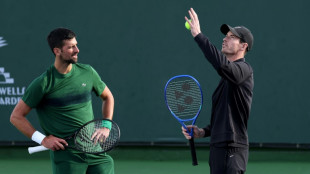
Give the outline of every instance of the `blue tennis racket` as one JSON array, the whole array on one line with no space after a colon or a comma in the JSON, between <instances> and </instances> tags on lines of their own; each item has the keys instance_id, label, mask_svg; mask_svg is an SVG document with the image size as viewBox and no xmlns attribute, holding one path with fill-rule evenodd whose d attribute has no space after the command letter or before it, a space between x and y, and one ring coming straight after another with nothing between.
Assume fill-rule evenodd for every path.
<instances>
[{"instance_id":1,"label":"blue tennis racket","mask_svg":"<svg viewBox=\"0 0 310 174\"><path fill-rule=\"evenodd\" d=\"M193 77L189 75L179 75L173 77L169 79L165 87L165 101L167 106L171 113L181 124L185 129L187 129L186 124L194 125L202 107L203 99L202 91L199 82ZM193 134L193 130L188 130L189 133L192 138L189 141L191 150L192 162L193 166L198 165L195 147Z\"/></svg>"}]
</instances>

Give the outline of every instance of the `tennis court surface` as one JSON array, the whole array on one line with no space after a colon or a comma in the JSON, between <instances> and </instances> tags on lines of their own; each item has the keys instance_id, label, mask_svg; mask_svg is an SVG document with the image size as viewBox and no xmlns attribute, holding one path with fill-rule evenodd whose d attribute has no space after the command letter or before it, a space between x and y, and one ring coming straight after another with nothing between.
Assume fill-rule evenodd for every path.
<instances>
[{"instance_id":1,"label":"tennis court surface","mask_svg":"<svg viewBox=\"0 0 310 174\"><path fill-rule=\"evenodd\" d=\"M209 149L206 147L197 147L197 154L199 166L191 166L191 159L188 147L151 147L121 146L108 153L115 159L115 168L116 174L171 174L175 173L180 174L186 174L191 173L200 174L209 174L209 169L208 163ZM251 147L248 168L246 174L310 174L310 150L284 149L274 149L252 148ZM43 152L31 155L28 155L26 147L0 147L0 174L52 174L48 152Z\"/></svg>"}]
</instances>

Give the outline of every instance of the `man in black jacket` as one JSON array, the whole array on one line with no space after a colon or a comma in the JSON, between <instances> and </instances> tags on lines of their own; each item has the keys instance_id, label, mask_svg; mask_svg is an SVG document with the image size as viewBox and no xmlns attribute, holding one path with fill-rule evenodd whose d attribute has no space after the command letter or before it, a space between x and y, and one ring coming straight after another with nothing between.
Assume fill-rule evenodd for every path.
<instances>
[{"instance_id":1,"label":"man in black jacket","mask_svg":"<svg viewBox=\"0 0 310 174\"><path fill-rule=\"evenodd\" d=\"M249 30L243 26L232 27L224 23L220 29L225 36L222 45L222 49L218 50L209 40L208 38L201 33L198 17L194 10L190 8L189 13L191 20L185 17L191 28L191 33L195 40L207 59L215 69L221 78L220 82L212 96L211 124L203 128L199 128L196 126L187 126L194 129L194 138L200 138L210 136L210 153L209 162L211 174L241 174L245 172L248 159L248 142L247 125L251 107L254 83L252 67L246 62L244 57L247 52L250 51L253 45L253 36ZM182 128L182 132L187 139L191 138L186 129Z\"/></svg>"}]
</instances>

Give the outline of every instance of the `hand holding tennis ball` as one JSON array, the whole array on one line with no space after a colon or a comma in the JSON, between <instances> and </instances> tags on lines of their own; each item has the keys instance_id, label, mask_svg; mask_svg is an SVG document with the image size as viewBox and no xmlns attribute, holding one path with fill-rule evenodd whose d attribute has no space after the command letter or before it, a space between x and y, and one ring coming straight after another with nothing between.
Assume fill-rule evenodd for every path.
<instances>
[{"instance_id":1,"label":"hand holding tennis ball","mask_svg":"<svg viewBox=\"0 0 310 174\"><path fill-rule=\"evenodd\" d=\"M190 8L190 10L188 11L190 18L188 19L185 15L186 24L185 22L185 27L190 30L193 37L196 37L200 32L201 34L200 27L198 16L194 10L192 9L194 8Z\"/></svg>"},{"instance_id":2,"label":"hand holding tennis ball","mask_svg":"<svg viewBox=\"0 0 310 174\"><path fill-rule=\"evenodd\" d=\"M190 24L186 21L185 24L185 28L189 30L191 30ZM192 21L190 20L189 20L190 22Z\"/></svg>"}]
</instances>

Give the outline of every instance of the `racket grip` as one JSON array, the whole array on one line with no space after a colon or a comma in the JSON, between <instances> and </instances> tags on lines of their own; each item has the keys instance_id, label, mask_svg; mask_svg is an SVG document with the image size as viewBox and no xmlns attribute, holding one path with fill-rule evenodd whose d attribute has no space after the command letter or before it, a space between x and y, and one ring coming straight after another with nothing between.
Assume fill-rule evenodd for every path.
<instances>
[{"instance_id":1,"label":"racket grip","mask_svg":"<svg viewBox=\"0 0 310 174\"><path fill-rule=\"evenodd\" d=\"M33 154L34 153L44 151L49 149L43 146L36 146L34 147L29 147L28 150L29 154Z\"/></svg>"},{"instance_id":2,"label":"racket grip","mask_svg":"<svg viewBox=\"0 0 310 174\"><path fill-rule=\"evenodd\" d=\"M191 150L192 161L192 165L195 166L199 165L198 164L196 153L194 141L194 140L193 136L189 141Z\"/></svg>"}]
</instances>

